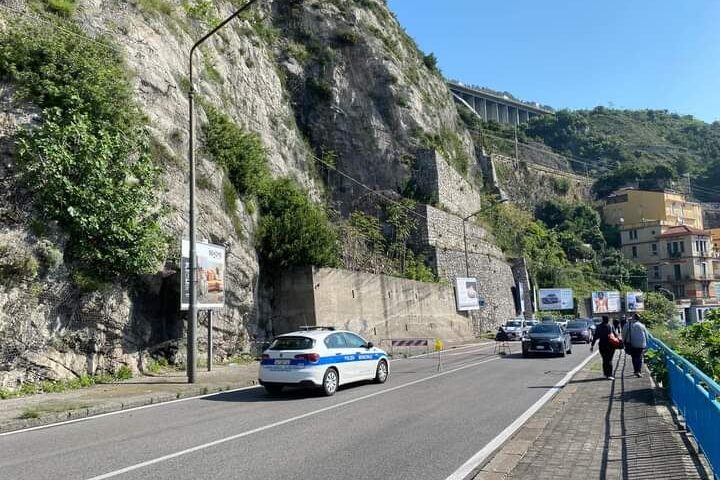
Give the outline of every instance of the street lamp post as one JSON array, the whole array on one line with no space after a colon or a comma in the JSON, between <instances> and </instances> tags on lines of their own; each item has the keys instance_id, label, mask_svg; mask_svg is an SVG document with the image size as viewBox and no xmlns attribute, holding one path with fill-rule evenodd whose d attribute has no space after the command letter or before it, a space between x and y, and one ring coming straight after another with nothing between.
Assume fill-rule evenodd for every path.
<instances>
[{"instance_id":1,"label":"street lamp post","mask_svg":"<svg viewBox=\"0 0 720 480\"><path fill-rule=\"evenodd\" d=\"M190 260L189 265L189 312L187 346L187 369L188 383L196 383L197 325L196 270L196 236L195 185L194 138L194 100L193 59L195 50L203 43L240 14L259 0L250 0L240 8L205 35L192 46L189 55L189 90L188 94L189 106L189 153L188 157L189 165L189 253Z\"/></svg>"}]
</instances>

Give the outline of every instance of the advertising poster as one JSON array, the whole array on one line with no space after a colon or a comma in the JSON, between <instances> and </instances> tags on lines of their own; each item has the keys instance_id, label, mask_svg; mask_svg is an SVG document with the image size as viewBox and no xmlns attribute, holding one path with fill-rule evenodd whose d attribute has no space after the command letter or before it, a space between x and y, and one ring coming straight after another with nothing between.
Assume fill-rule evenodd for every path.
<instances>
[{"instance_id":1,"label":"advertising poster","mask_svg":"<svg viewBox=\"0 0 720 480\"><path fill-rule=\"evenodd\" d=\"M477 282L476 278L459 278L461 277L455 279L456 285L455 291L456 293L456 298L457 310L460 311L479 310L480 306L480 298L477 288Z\"/></svg>"},{"instance_id":2,"label":"advertising poster","mask_svg":"<svg viewBox=\"0 0 720 480\"><path fill-rule=\"evenodd\" d=\"M197 241L196 246L197 270L196 268L197 309L219 309L224 306L225 294L225 284L224 280L225 268L225 247ZM181 252L181 310L189 310L190 281L189 274L190 261L189 256L190 242L182 239Z\"/></svg>"},{"instance_id":3,"label":"advertising poster","mask_svg":"<svg viewBox=\"0 0 720 480\"><path fill-rule=\"evenodd\" d=\"M616 313L621 311L621 307L620 292L616 291L598 291L596 292L592 292L592 305L593 313L597 314L608 313Z\"/></svg>"},{"instance_id":4,"label":"advertising poster","mask_svg":"<svg viewBox=\"0 0 720 480\"><path fill-rule=\"evenodd\" d=\"M635 312L644 311L644 297L643 292L627 292L626 297L626 312Z\"/></svg>"},{"instance_id":5,"label":"advertising poster","mask_svg":"<svg viewBox=\"0 0 720 480\"><path fill-rule=\"evenodd\" d=\"M539 310L570 310L574 308L573 291L572 289L564 289L561 288L557 289L539 289Z\"/></svg>"}]
</instances>

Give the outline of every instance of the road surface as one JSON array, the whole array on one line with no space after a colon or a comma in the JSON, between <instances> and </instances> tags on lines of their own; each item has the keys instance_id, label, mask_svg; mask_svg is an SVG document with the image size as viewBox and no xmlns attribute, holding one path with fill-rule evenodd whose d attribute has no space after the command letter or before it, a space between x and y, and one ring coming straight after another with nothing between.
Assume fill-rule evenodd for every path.
<instances>
[{"instance_id":1,"label":"road surface","mask_svg":"<svg viewBox=\"0 0 720 480\"><path fill-rule=\"evenodd\" d=\"M417 358L392 361L390 378L385 385L365 384L341 388L333 398L304 391L290 391L277 397L270 397L259 387L83 420L79 422L0 436L0 477L4 479L202 479L391 479L435 480L447 478L531 406L590 353L586 345L576 344L568 358L523 358L518 354L501 357L493 355L493 345L469 346L444 352L442 370L437 372L437 358Z\"/></svg>"}]
</instances>

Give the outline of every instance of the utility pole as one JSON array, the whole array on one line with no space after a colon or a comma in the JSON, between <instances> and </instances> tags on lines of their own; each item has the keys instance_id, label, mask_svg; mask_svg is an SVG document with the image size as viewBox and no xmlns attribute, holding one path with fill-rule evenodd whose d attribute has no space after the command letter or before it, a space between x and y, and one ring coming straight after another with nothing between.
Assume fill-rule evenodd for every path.
<instances>
[{"instance_id":1,"label":"utility pole","mask_svg":"<svg viewBox=\"0 0 720 480\"><path fill-rule=\"evenodd\" d=\"M188 157L189 167L189 253L190 260L189 265L189 309L187 347L187 371L188 383L196 383L197 331L197 303L196 288L197 284L196 273L197 269L196 258L196 222L195 199L195 172L194 149L194 100L193 59L195 50L203 43L228 23L250 7L259 0L249 0L248 2L223 21L199 40L191 47L189 55L189 90L188 94L189 108L189 141L188 145L189 151Z\"/></svg>"}]
</instances>

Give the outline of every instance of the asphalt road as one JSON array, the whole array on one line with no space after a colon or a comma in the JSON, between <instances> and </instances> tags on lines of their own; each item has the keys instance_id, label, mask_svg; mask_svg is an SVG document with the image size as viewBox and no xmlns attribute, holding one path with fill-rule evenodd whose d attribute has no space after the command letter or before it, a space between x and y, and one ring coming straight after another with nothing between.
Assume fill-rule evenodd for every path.
<instances>
[{"instance_id":1,"label":"asphalt road","mask_svg":"<svg viewBox=\"0 0 720 480\"><path fill-rule=\"evenodd\" d=\"M501 357L492 354L492 346L473 346L444 353L442 372L437 373L437 358L420 358L392 361L389 381L385 385L363 384L341 388L334 397L323 397L307 391L293 391L271 398L260 388L252 388L36 430L0 436L0 478L5 479L214 479L353 479L445 479L509 425L589 354L588 346L577 344L568 358L523 358L517 354Z\"/></svg>"}]
</instances>

